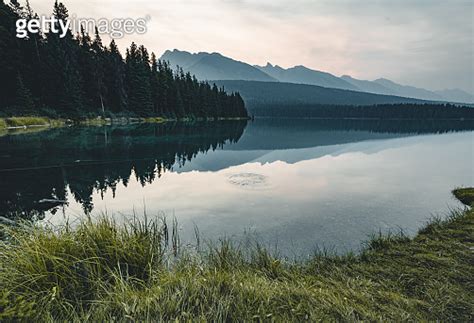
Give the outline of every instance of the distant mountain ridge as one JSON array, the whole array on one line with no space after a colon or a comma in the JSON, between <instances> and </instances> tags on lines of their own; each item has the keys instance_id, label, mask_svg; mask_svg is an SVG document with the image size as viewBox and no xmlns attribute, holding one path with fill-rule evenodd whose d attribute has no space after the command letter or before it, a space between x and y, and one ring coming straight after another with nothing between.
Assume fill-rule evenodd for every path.
<instances>
[{"instance_id":1,"label":"distant mountain ridge","mask_svg":"<svg viewBox=\"0 0 474 323\"><path fill-rule=\"evenodd\" d=\"M375 82L391 90L396 95L411 97L419 98L427 100L438 100L440 101L444 99L433 92L423 89L410 86L401 85L394 82L390 80L384 78L380 78L372 82Z\"/></svg>"},{"instance_id":2,"label":"distant mountain ridge","mask_svg":"<svg viewBox=\"0 0 474 323\"><path fill-rule=\"evenodd\" d=\"M183 70L188 71L196 76L199 80L243 80L266 81L272 81L276 82L277 80L256 68L248 64L228 58L218 53L209 53L201 52L196 54L175 50L171 51L167 51L161 56L161 60L169 61L173 68L178 65L183 68Z\"/></svg>"},{"instance_id":3,"label":"distant mountain ridge","mask_svg":"<svg viewBox=\"0 0 474 323\"><path fill-rule=\"evenodd\" d=\"M370 93L381 94L386 95L390 95L394 94L393 91L387 88L381 84L371 81L365 80L359 80L352 77L348 75L344 75L340 78L352 84L358 88L362 91Z\"/></svg>"},{"instance_id":4,"label":"distant mountain ridge","mask_svg":"<svg viewBox=\"0 0 474 323\"><path fill-rule=\"evenodd\" d=\"M449 89L438 91L431 91L421 88L420 88L398 84L390 80L384 78L380 78L373 81L359 80L346 75L340 77L365 92L387 95L392 95L415 98L420 99L434 101L444 101L460 103L474 103L474 95L468 93L459 89Z\"/></svg>"},{"instance_id":5,"label":"distant mountain ridge","mask_svg":"<svg viewBox=\"0 0 474 323\"><path fill-rule=\"evenodd\" d=\"M286 69L267 63L267 66L254 66L257 68L278 80L282 82L304 84L321 86L330 88L334 88L359 91L359 88L348 82L329 73L310 69L301 65Z\"/></svg>"},{"instance_id":6,"label":"distant mountain ridge","mask_svg":"<svg viewBox=\"0 0 474 323\"><path fill-rule=\"evenodd\" d=\"M218 80L234 80L270 82L280 82L312 85L321 87L354 91L376 94L409 98L432 101L443 101L459 103L474 103L474 95L459 89L450 89L438 91L430 91L425 89L398 84L383 77L373 81L356 79L347 75L339 77L326 72L311 69L301 65L286 69L279 66L268 63L264 66L255 66L226 57L218 53L210 53L202 52L194 54L176 49L172 51L167 50L160 58L170 62L172 67L178 65L201 80L213 81Z\"/></svg>"},{"instance_id":7,"label":"distant mountain ridge","mask_svg":"<svg viewBox=\"0 0 474 323\"><path fill-rule=\"evenodd\" d=\"M441 90L435 91L435 93L441 96L449 101L457 102L474 103L474 95L462 90L458 89L444 89L446 90Z\"/></svg>"}]
</instances>

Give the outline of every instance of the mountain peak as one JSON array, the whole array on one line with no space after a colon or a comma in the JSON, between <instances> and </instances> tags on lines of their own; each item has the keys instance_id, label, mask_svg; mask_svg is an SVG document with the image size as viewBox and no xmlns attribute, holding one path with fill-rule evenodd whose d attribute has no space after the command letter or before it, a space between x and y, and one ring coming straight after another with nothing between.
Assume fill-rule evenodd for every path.
<instances>
[{"instance_id":1,"label":"mountain peak","mask_svg":"<svg viewBox=\"0 0 474 323\"><path fill-rule=\"evenodd\" d=\"M169 50L166 50L164 54L187 54L191 55L191 53L189 52L176 49L171 50L173 51Z\"/></svg>"},{"instance_id":2,"label":"mountain peak","mask_svg":"<svg viewBox=\"0 0 474 323\"><path fill-rule=\"evenodd\" d=\"M373 81L375 82L388 83L392 84L396 84L396 83L388 79L384 78L379 78Z\"/></svg>"},{"instance_id":3,"label":"mountain peak","mask_svg":"<svg viewBox=\"0 0 474 323\"><path fill-rule=\"evenodd\" d=\"M315 85L328 88L332 88L387 95L436 101L464 102L469 103L474 102L474 96L458 89L449 89L437 91L431 91L411 86L402 85L385 78L379 78L373 81L355 79L349 75L338 77L329 73L312 69L302 65L297 65L291 68L286 69L268 62L263 66L252 66L225 56L217 52L210 53L206 52L191 53L175 49L165 51L161 58L170 62L171 66L179 66L195 75L199 80L246 80L276 82L274 81L302 84Z\"/></svg>"},{"instance_id":4,"label":"mountain peak","mask_svg":"<svg viewBox=\"0 0 474 323\"><path fill-rule=\"evenodd\" d=\"M282 82L315 85L330 88L336 88L352 90L359 90L355 86L331 74L324 72L313 70L302 65L298 65L287 69L285 69L277 65L274 66L267 62L267 65L262 67L256 66L258 68L269 75Z\"/></svg>"},{"instance_id":5,"label":"mountain peak","mask_svg":"<svg viewBox=\"0 0 474 323\"><path fill-rule=\"evenodd\" d=\"M209 52L190 53L174 49L172 52L167 51L162 55L161 59L169 61L171 66L180 66L184 70L193 74L200 80L251 80L273 82L278 81L259 69L243 62L241 62L225 56L217 52L207 53Z\"/></svg>"}]
</instances>

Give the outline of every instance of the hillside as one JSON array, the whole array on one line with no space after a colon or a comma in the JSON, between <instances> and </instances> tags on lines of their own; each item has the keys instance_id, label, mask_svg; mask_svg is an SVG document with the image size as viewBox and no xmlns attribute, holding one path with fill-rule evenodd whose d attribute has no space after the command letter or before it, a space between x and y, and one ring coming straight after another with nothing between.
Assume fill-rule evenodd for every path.
<instances>
[{"instance_id":1,"label":"hillside","mask_svg":"<svg viewBox=\"0 0 474 323\"><path fill-rule=\"evenodd\" d=\"M251 113L255 113L257 106L264 104L315 104L338 105L364 105L383 104L406 103L420 103L424 101L415 99L353 91L323 87L311 85L277 82L237 81L216 81L217 86L224 86L227 91L231 92L238 91L241 95L246 103L247 107Z\"/></svg>"},{"instance_id":2,"label":"hillside","mask_svg":"<svg viewBox=\"0 0 474 323\"><path fill-rule=\"evenodd\" d=\"M434 100L441 101L445 99L443 97L431 91L424 89L411 86L401 85L385 78L381 78L374 81L373 82L383 86L391 91L395 95L403 96L407 97L416 98L427 100Z\"/></svg>"}]
</instances>

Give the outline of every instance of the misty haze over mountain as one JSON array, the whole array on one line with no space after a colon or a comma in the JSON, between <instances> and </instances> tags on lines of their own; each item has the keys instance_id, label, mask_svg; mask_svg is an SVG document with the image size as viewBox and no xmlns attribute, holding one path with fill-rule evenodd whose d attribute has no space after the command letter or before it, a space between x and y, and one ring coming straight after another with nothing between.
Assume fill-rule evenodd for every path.
<instances>
[{"instance_id":1,"label":"misty haze over mountain","mask_svg":"<svg viewBox=\"0 0 474 323\"><path fill-rule=\"evenodd\" d=\"M301 65L286 69L281 68L278 65L274 66L269 63L265 66L255 66L255 67L273 77L279 81L282 82L305 84L321 86L332 88L351 90L360 90L352 84L329 73L309 69Z\"/></svg>"},{"instance_id":2,"label":"misty haze over mountain","mask_svg":"<svg viewBox=\"0 0 474 323\"><path fill-rule=\"evenodd\" d=\"M183 51L179 51L175 49L174 51L167 51L161 56L161 60L169 61L172 67L180 66L183 70L188 71L195 75L199 80L241 80L264 81L278 81L278 80L259 70L243 62L241 62L225 57L218 53L204 53L204 52L193 54Z\"/></svg>"},{"instance_id":3,"label":"misty haze over mountain","mask_svg":"<svg viewBox=\"0 0 474 323\"><path fill-rule=\"evenodd\" d=\"M221 80L246 81L279 82L312 85L321 87L371 93L380 95L401 97L432 101L443 101L459 103L474 103L474 95L459 89L447 89L440 91L435 91L399 84L384 78L380 78L372 81L356 79L348 75L339 77L323 71L313 70L301 65L286 69L269 63L265 66L255 66L226 57L218 53L210 53L202 52L194 54L176 49L172 51L167 50L161 57L162 60L169 61L172 67L179 66L193 74L199 79L210 81ZM239 90L234 86L241 83L233 83L233 90ZM269 88L267 83L264 88ZM350 96L351 92L344 95ZM384 97L384 103L388 97ZM306 87L304 92L309 91Z\"/></svg>"}]
</instances>

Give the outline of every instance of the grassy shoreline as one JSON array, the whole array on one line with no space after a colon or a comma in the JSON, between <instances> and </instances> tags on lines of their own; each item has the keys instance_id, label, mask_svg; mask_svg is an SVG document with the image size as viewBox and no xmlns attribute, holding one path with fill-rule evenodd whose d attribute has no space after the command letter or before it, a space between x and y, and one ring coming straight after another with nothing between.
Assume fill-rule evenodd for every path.
<instances>
[{"instance_id":1,"label":"grassy shoreline","mask_svg":"<svg viewBox=\"0 0 474 323\"><path fill-rule=\"evenodd\" d=\"M46 117L7 117L5 118L0 118L0 134L5 134L9 131L17 131L27 129L45 129L70 125L74 125L99 126L117 124L142 123L155 123L178 122L207 121L248 120L251 118L182 118L178 119L174 118L154 117L138 118L139 117L117 118L105 118L99 117L95 118L78 120L60 119L54 119Z\"/></svg>"},{"instance_id":2,"label":"grassy shoreline","mask_svg":"<svg viewBox=\"0 0 474 323\"><path fill-rule=\"evenodd\" d=\"M51 229L36 227L32 230L6 229L9 242L0 249L0 320L30 320L116 321L197 320L222 321L228 320L249 321L354 320L388 321L413 320L472 321L474 312L474 213L472 209L455 211L446 219L434 219L412 239L401 234L376 237L369 241L362 253L341 256L318 254L304 262L292 263L272 257L265 249L258 246L242 249L234 246L228 240L216 245L194 249L180 248L173 227L154 221L134 222L121 226L106 218L94 223L86 222L76 228ZM452 192L467 204L472 204L474 197L473 189L460 189Z\"/></svg>"},{"instance_id":3,"label":"grassy shoreline","mask_svg":"<svg viewBox=\"0 0 474 323\"><path fill-rule=\"evenodd\" d=\"M62 119L53 119L45 117L8 117L6 118L0 118L0 130L4 130L24 128L37 127L52 127L61 126L66 124L66 120Z\"/></svg>"}]
</instances>

